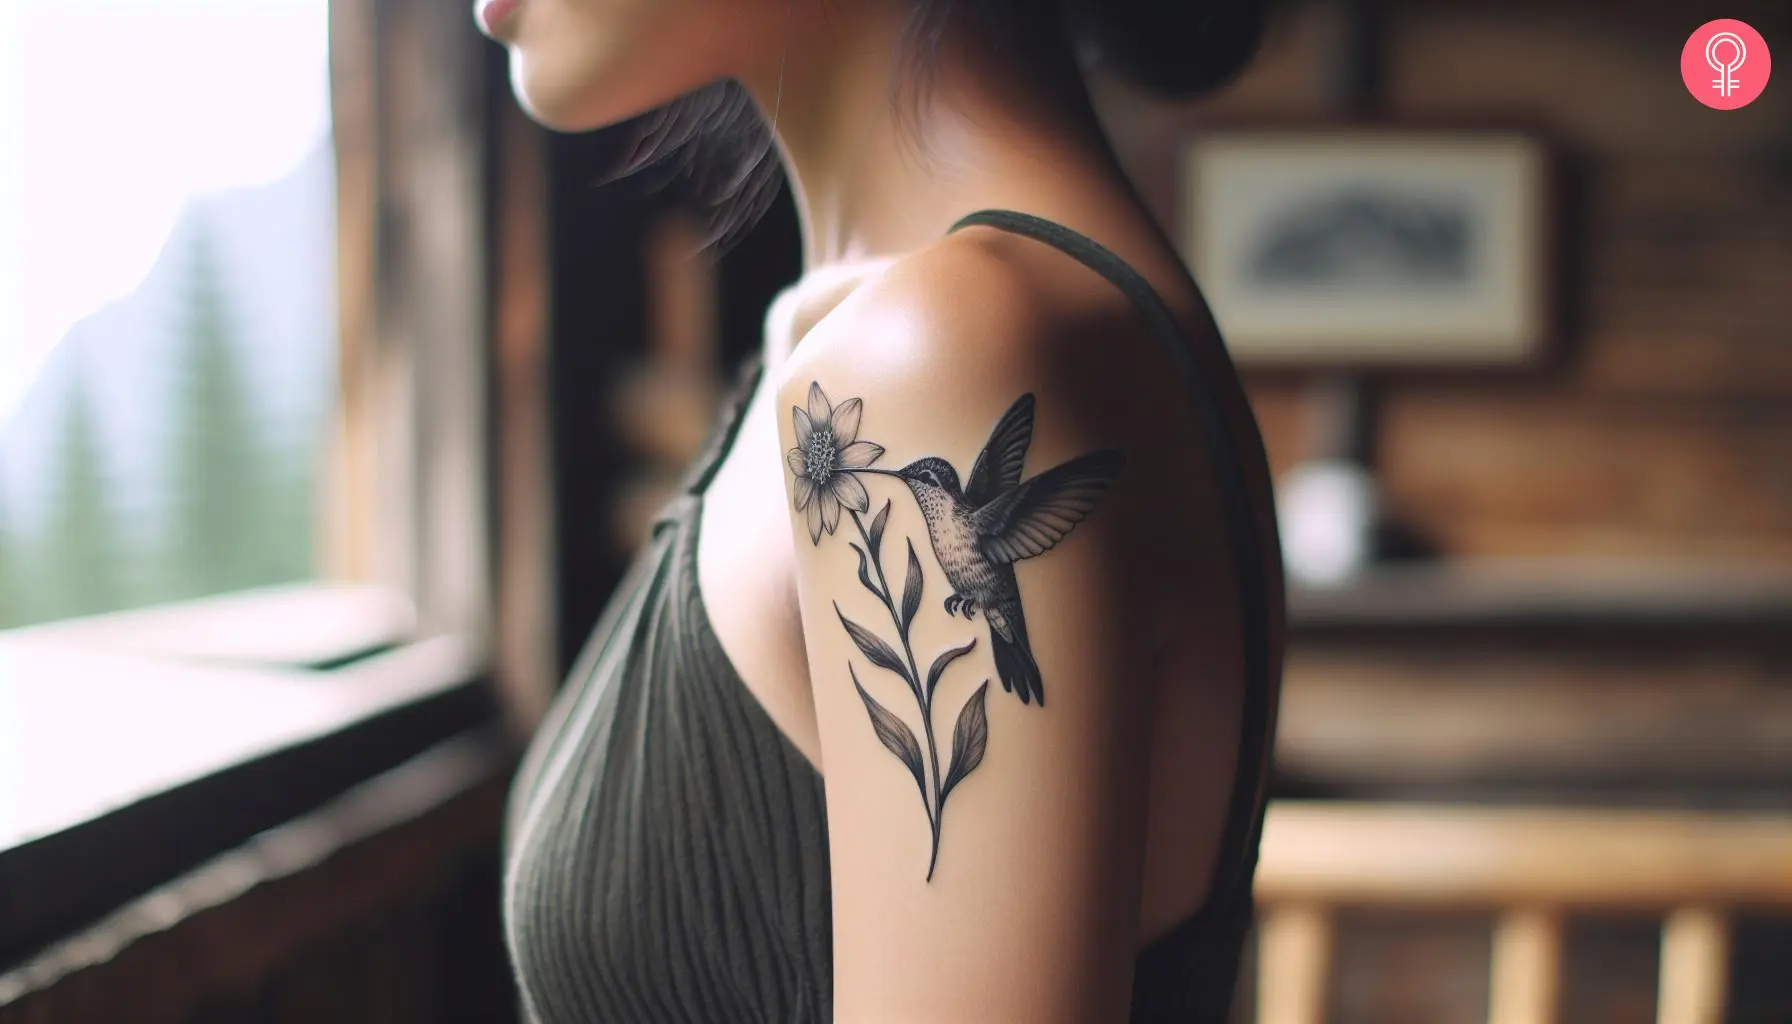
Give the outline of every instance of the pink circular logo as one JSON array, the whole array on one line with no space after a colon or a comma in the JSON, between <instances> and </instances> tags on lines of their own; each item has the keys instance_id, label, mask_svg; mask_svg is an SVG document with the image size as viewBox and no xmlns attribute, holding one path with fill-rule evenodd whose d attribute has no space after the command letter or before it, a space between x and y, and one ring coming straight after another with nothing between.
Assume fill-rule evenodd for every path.
<instances>
[{"instance_id":1,"label":"pink circular logo","mask_svg":"<svg viewBox=\"0 0 1792 1024\"><path fill-rule=\"evenodd\" d=\"M1683 48L1681 63L1683 81L1693 96L1706 106L1722 110L1742 108L1760 96L1770 77L1771 59L1767 45L1760 33L1744 22L1733 19L1718 19L1706 23L1693 32Z\"/></svg>"}]
</instances>

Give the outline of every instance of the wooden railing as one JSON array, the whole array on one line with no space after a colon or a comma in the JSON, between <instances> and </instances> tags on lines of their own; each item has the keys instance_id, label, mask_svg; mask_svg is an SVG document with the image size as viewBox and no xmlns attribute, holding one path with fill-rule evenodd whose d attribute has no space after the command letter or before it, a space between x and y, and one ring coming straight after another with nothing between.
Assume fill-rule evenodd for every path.
<instances>
[{"instance_id":1,"label":"wooden railing","mask_svg":"<svg viewBox=\"0 0 1792 1024\"><path fill-rule=\"evenodd\" d=\"M1742 908L1792 911L1792 816L1650 811L1278 802L1268 811L1257 883L1259 905L1257 1007L1258 1024L1318 1024L1324 1019L1334 938L1333 912L1339 908L1486 909L1497 914L1491 951L1489 1024L1552 1024L1558 1019L1563 921L1574 912L1619 910L1663 913L1658 1006L1658 1024L1719 1024L1727 997L1730 912Z\"/></svg>"}]
</instances>

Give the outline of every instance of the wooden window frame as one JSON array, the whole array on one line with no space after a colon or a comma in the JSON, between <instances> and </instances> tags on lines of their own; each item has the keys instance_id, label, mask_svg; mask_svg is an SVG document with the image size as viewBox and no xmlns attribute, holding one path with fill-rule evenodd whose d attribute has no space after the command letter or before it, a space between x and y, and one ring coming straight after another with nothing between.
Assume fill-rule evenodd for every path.
<instances>
[{"instance_id":1,"label":"wooden window frame","mask_svg":"<svg viewBox=\"0 0 1792 1024\"><path fill-rule=\"evenodd\" d=\"M467 10L426 0L331 0L330 72L337 183L337 290L341 378L328 460L319 580L0 633L0 666L25 666L0 682L0 716L15 708L47 708L78 729L94 705L57 704L50 695L131 687L151 733L167 723L206 723L169 739L166 765L98 751L84 761L83 786L30 782L62 770L49 743L1 765L37 792L70 790L66 804L40 805L21 832L0 819L0 1018L104 968L82 952L105 946L110 960L155 937L139 927L149 902L166 912L169 892L217 893L199 878L229 856L267 869L270 881L286 870L245 853L255 836L291 823L350 812L337 844L342 849L481 791L475 840L495 843L497 799L520 737L542 712L554 673L545 392L546 275L539 134L510 103L500 53L476 35ZM330 811L355 791L460 743L452 771L414 770L409 796L378 813ZM190 899L160 931L217 908L209 897ZM310 708L297 723L278 719L279 695ZM205 702L208 692L252 695L233 709Z\"/></svg>"}]
</instances>

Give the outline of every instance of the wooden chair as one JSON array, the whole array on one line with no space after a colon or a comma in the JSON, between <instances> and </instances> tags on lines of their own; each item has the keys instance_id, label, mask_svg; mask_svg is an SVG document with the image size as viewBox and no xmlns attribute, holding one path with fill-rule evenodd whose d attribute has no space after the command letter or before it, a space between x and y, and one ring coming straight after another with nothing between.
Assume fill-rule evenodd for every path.
<instances>
[{"instance_id":1,"label":"wooden chair","mask_svg":"<svg viewBox=\"0 0 1792 1024\"><path fill-rule=\"evenodd\" d=\"M1318 1024L1324 1019L1336 908L1487 909L1495 912L1488 1019L1491 1024L1554 1024L1558 1014L1563 919L1576 911L1617 910L1663 912L1658 1024L1719 1024L1724 1014L1728 974L1729 912L1736 907L1792 910L1792 817L1718 813L1283 802L1272 805L1266 823L1258 876L1258 1024Z\"/></svg>"}]
</instances>

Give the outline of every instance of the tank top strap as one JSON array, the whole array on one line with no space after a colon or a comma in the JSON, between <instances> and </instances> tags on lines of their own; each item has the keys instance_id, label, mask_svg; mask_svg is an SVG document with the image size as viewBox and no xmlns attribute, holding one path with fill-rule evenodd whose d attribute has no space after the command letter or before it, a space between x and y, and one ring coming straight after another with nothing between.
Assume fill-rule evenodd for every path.
<instances>
[{"instance_id":1,"label":"tank top strap","mask_svg":"<svg viewBox=\"0 0 1792 1024\"><path fill-rule=\"evenodd\" d=\"M758 386L763 372L763 357L756 351L743 360L730 387L721 403L715 423L700 453L686 472L684 482L680 489L683 495L700 495L708 486L722 461L731 449L739 431L745 410Z\"/></svg>"},{"instance_id":2,"label":"tank top strap","mask_svg":"<svg viewBox=\"0 0 1792 1024\"><path fill-rule=\"evenodd\" d=\"M1189 340L1163 298L1138 271L1117 254L1087 236L1051 220L1013 210L983 209L961 217L946 233L981 224L1036 240L1062 251L1105 277L1133 302L1153 334L1165 343L1186 379L1204 430L1221 493L1228 533L1234 552L1244 634L1245 692L1235 779L1211 900L1226 899L1233 889L1249 884L1262 816L1258 796L1264 771L1269 714L1270 679L1269 602L1264 569L1265 539L1260 535L1232 431L1212 382L1199 369Z\"/></svg>"}]
</instances>

